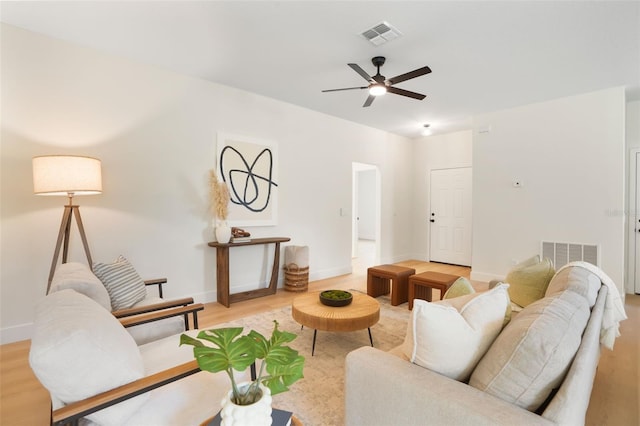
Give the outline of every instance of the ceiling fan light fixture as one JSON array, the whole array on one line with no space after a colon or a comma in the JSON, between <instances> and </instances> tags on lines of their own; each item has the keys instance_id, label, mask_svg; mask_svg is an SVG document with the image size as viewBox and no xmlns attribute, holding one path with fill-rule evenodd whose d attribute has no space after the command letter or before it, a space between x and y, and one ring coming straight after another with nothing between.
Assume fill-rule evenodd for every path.
<instances>
[{"instance_id":1,"label":"ceiling fan light fixture","mask_svg":"<svg viewBox=\"0 0 640 426\"><path fill-rule=\"evenodd\" d=\"M375 84L369 87L369 94L373 96L379 96L384 95L387 91L387 87L383 84Z\"/></svg>"}]
</instances>

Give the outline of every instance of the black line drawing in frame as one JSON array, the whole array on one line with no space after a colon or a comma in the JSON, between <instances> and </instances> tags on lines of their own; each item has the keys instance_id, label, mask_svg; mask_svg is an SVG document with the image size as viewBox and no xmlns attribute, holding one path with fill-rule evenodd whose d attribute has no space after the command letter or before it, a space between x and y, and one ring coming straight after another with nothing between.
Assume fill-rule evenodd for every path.
<instances>
[{"instance_id":1,"label":"black line drawing in frame","mask_svg":"<svg viewBox=\"0 0 640 426\"><path fill-rule=\"evenodd\" d=\"M265 210L269 204L271 197L272 188L278 184L272 180L273 164L273 155L271 150L267 148L263 149L255 158L251 165L239 150L231 146L225 146L222 150L220 156L220 161L221 177L227 184L229 188L231 196L231 202L235 204L240 205L253 212L261 212ZM254 172L254 168L264 157L268 163L268 176L262 176ZM232 154L236 154L244 167L240 168L235 168L236 161L231 160L225 161L230 158Z\"/></svg>"},{"instance_id":2,"label":"black line drawing in frame","mask_svg":"<svg viewBox=\"0 0 640 426\"><path fill-rule=\"evenodd\" d=\"M274 142L254 139L246 137L219 133L217 147L217 160L218 175L228 186L231 197L228 222L232 226L252 226L273 225L277 224L277 146Z\"/></svg>"}]
</instances>

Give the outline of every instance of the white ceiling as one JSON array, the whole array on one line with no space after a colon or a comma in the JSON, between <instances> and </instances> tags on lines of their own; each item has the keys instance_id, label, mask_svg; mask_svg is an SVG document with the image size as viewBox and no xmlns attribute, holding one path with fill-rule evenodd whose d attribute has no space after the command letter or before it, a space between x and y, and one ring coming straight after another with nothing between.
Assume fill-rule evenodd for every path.
<instances>
[{"instance_id":1,"label":"white ceiling","mask_svg":"<svg viewBox=\"0 0 640 426\"><path fill-rule=\"evenodd\" d=\"M268 1L58 2L1 2L0 11L2 22L167 69L224 84L409 137L419 137L423 123L430 123L434 134L470 128L472 115L617 86L625 86L628 99L640 100L640 2L582 1L508 1L496 2L474 1L383 1L298 1L276 2ZM428 65L434 72L396 86L428 95L421 101L390 94L376 100L370 108L361 108L368 94L363 90L321 93L325 89L359 86L367 83L346 64L354 61L372 75L376 72L370 61L373 56L388 57L381 73L388 78ZM364 39L359 33L385 20L402 32L404 36L377 48Z\"/></svg>"}]
</instances>

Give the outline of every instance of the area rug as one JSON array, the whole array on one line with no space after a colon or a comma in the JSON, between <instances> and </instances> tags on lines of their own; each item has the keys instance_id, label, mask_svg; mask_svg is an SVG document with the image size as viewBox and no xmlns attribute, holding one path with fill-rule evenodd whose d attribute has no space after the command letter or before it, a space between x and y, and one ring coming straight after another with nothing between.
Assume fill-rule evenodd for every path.
<instances>
[{"instance_id":1,"label":"area rug","mask_svg":"<svg viewBox=\"0 0 640 426\"><path fill-rule=\"evenodd\" d=\"M290 306L215 326L215 328L230 326L244 326L245 332L252 328L269 338L273 325L273 320L278 321L281 330L295 333L298 337L290 345L305 357L304 378L295 383L288 392L278 394L273 397L273 407L291 411L306 426L340 426L344 424L344 363L346 355L357 348L370 345L367 330L351 332L328 332L318 331L314 356L311 356L313 329L301 328L299 324L292 319ZM382 350L390 350L403 342L410 313L406 303L396 307L391 306L389 296L382 296L377 298L380 304L380 321L371 328L374 346Z\"/></svg>"}]
</instances>

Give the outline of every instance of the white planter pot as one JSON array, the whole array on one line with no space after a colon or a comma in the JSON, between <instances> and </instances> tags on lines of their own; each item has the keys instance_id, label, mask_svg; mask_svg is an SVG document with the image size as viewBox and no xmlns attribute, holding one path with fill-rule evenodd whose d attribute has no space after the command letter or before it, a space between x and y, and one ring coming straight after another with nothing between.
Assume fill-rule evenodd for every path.
<instances>
[{"instance_id":1,"label":"white planter pot","mask_svg":"<svg viewBox=\"0 0 640 426\"><path fill-rule=\"evenodd\" d=\"M271 411L272 413L272 399L270 391L267 387L260 385L262 392L262 398L253 404L244 406L235 404L231 401L232 391L229 391L227 395L221 402L221 426L270 426L272 422ZM246 388L250 383L241 383L238 388Z\"/></svg>"},{"instance_id":2,"label":"white planter pot","mask_svg":"<svg viewBox=\"0 0 640 426\"><path fill-rule=\"evenodd\" d=\"M216 223L215 232L216 240L221 243L228 243L231 239L231 228L225 220L220 220Z\"/></svg>"}]
</instances>

